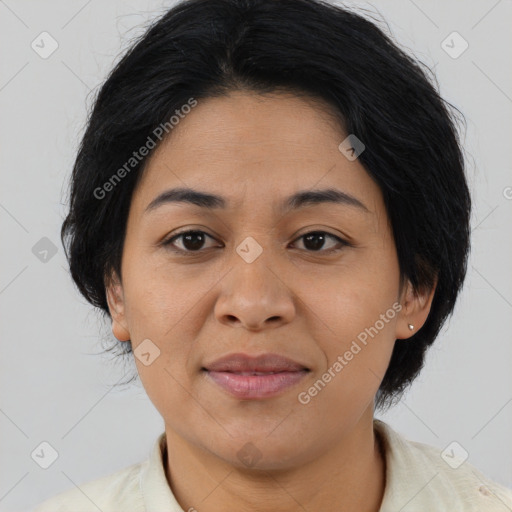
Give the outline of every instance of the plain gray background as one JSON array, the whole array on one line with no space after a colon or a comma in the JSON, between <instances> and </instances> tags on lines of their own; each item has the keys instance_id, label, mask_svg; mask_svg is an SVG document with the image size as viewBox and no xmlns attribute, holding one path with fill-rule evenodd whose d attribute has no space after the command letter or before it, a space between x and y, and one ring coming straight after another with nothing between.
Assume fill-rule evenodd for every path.
<instances>
[{"instance_id":1,"label":"plain gray background","mask_svg":"<svg viewBox=\"0 0 512 512\"><path fill-rule=\"evenodd\" d=\"M130 40L142 32L140 26L174 4L170 1L102 0L42 1L0 0L0 59L1 155L0 222L1 236L0 306L1 378L0 410L1 446L0 511L25 510L56 493L146 459L164 423L139 383L120 389L111 387L132 369L101 356L101 337L110 334L109 325L102 327L97 314L76 291L69 275L58 233L66 210L65 190L86 115L97 88ZM469 453L468 461L494 480L512 488L512 269L512 176L511 163L512 63L511 0L459 1L381 0L372 2L351 2L383 16L396 40L436 71L442 95L466 114L467 124L464 142L474 203L472 241L473 247L466 282L455 311L428 355L423 371L401 403L385 415L377 415L409 439L437 446L440 452L455 440ZM30 454L45 440L58 451L58 459L47 469L40 468ZM456 59L446 53L441 43L456 30L470 46ZM47 31L59 48L45 60L30 46ZM58 248L42 262L33 252L44 236ZM450 44L460 49L460 39Z\"/></svg>"}]
</instances>

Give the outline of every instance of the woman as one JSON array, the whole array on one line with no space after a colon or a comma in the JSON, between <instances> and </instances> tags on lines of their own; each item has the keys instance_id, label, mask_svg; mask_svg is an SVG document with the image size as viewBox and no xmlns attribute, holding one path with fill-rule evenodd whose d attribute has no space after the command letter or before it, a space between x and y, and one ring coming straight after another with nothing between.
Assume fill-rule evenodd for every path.
<instances>
[{"instance_id":1,"label":"woman","mask_svg":"<svg viewBox=\"0 0 512 512\"><path fill-rule=\"evenodd\" d=\"M155 23L116 66L99 92L73 171L70 210L61 230L73 278L86 300L110 316L114 336L134 358L144 388L166 423L148 460L63 493L40 504L36 512L75 511L340 511L376 512L502 510L512 507L512 490L490 480L456 454L407 440L374 416L374 411L394 404L422 369L425 353L452 312L465 277L469 244L471 203L453 114L419 66L373 24L353 12L317 0L189 0L176 5Z\"/></svg>"}]
</instances>

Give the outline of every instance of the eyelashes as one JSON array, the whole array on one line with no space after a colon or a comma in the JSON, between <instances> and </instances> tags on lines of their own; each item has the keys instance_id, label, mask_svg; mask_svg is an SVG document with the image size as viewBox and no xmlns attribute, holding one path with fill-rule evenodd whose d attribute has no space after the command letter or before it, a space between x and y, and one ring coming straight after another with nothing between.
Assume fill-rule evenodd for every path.
<instances>
[{"instance_id":1,"label":"eyelashes","mask_svg":"<svg viewBox=\"0 0 512 512\"><path fill-rule=\"evenodd\" d=\"M202 249L200 246L209 238L215 241L215 238L201 230L187 230L175 234L161 244L167 249L182 255L196 255L204 253L207 250L213 248ZM294 242L304 239L306 242L304 245L310 244L312 241L314 249L310 250L306 248L302 249L309 253L316 254L332 254L340 251L347 246L353 247L350 243L336 235L320 230L315 230L303 234L294 240ZM323 247L328 239L336 241L339 247L330 248L326 250ZM176 246L177 240L181 240L182 248ZM321 243L314 243L315 240ZM191 246L197 249L190 249Z\"/></svg>"}]
</instances>

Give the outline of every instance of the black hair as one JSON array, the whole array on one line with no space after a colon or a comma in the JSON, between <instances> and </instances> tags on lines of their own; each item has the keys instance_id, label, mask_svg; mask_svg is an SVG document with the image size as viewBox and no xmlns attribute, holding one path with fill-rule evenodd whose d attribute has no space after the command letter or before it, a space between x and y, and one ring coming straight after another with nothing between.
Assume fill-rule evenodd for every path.
<instances>
[{"instance_id":1,"label":"black hair","mask_svg":"<svg viewBox=\"0 0 512 512\"><path fill-rule=\"evenodd\" d=\"M390 363L377 392L377 409L393 404L423 368L425 354L453 309L465 277L469 250L471 201L464 170L464 158L456 123L458 110L441 97L433 83L430 69L400 48L376 24L357 12L320 0L184 0L174 6L153 22L117 63L101 87L90 113L71 176L69 212L60 231L72 277L83 296L110 318L105 288L113 271L121 278L121 260L131 199L148 158L132 161L133 151L146 144L149 136L193 98L197 101L239 90L263 94L283 90L319 99L328 104L347 134L353 134L366 145L358 159L382 192L396 245L402 284L407 277L417 291L430 290L438 278L430 313L423 327L407 340L396 340ZM124 166L122 183L112 183L112 176ZM132 352L131 342L116 342L123 345L124 355ZM108 193L101 192L107 183L111 183Z\"/></svg>"}]
</instances>

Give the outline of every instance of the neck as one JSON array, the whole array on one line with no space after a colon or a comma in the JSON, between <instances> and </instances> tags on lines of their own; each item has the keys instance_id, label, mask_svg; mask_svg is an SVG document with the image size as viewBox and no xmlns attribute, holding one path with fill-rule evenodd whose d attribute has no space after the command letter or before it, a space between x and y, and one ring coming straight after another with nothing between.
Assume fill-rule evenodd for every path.
<instances>
[{"instance_id":1,"label":"neck","mask_svg":"<svg viewBox=\"0 0 512 512\"><path fill-rule=\"evenodd\" d=\"M373 407L370 416L365 412L358 424L327 452L296 467L279 470L243 470L192 444L172 430L166 428L167 443L170 448L166 454L166 477L175 496L184 511L219 512L231 509L247 512L261 512L271 510L277 512L289 512L299 510L320 510L327 512L343 511L348 512L379 512L385 487L385 458L378 439L373 429Z\"/></svg>"}]
</instances>

